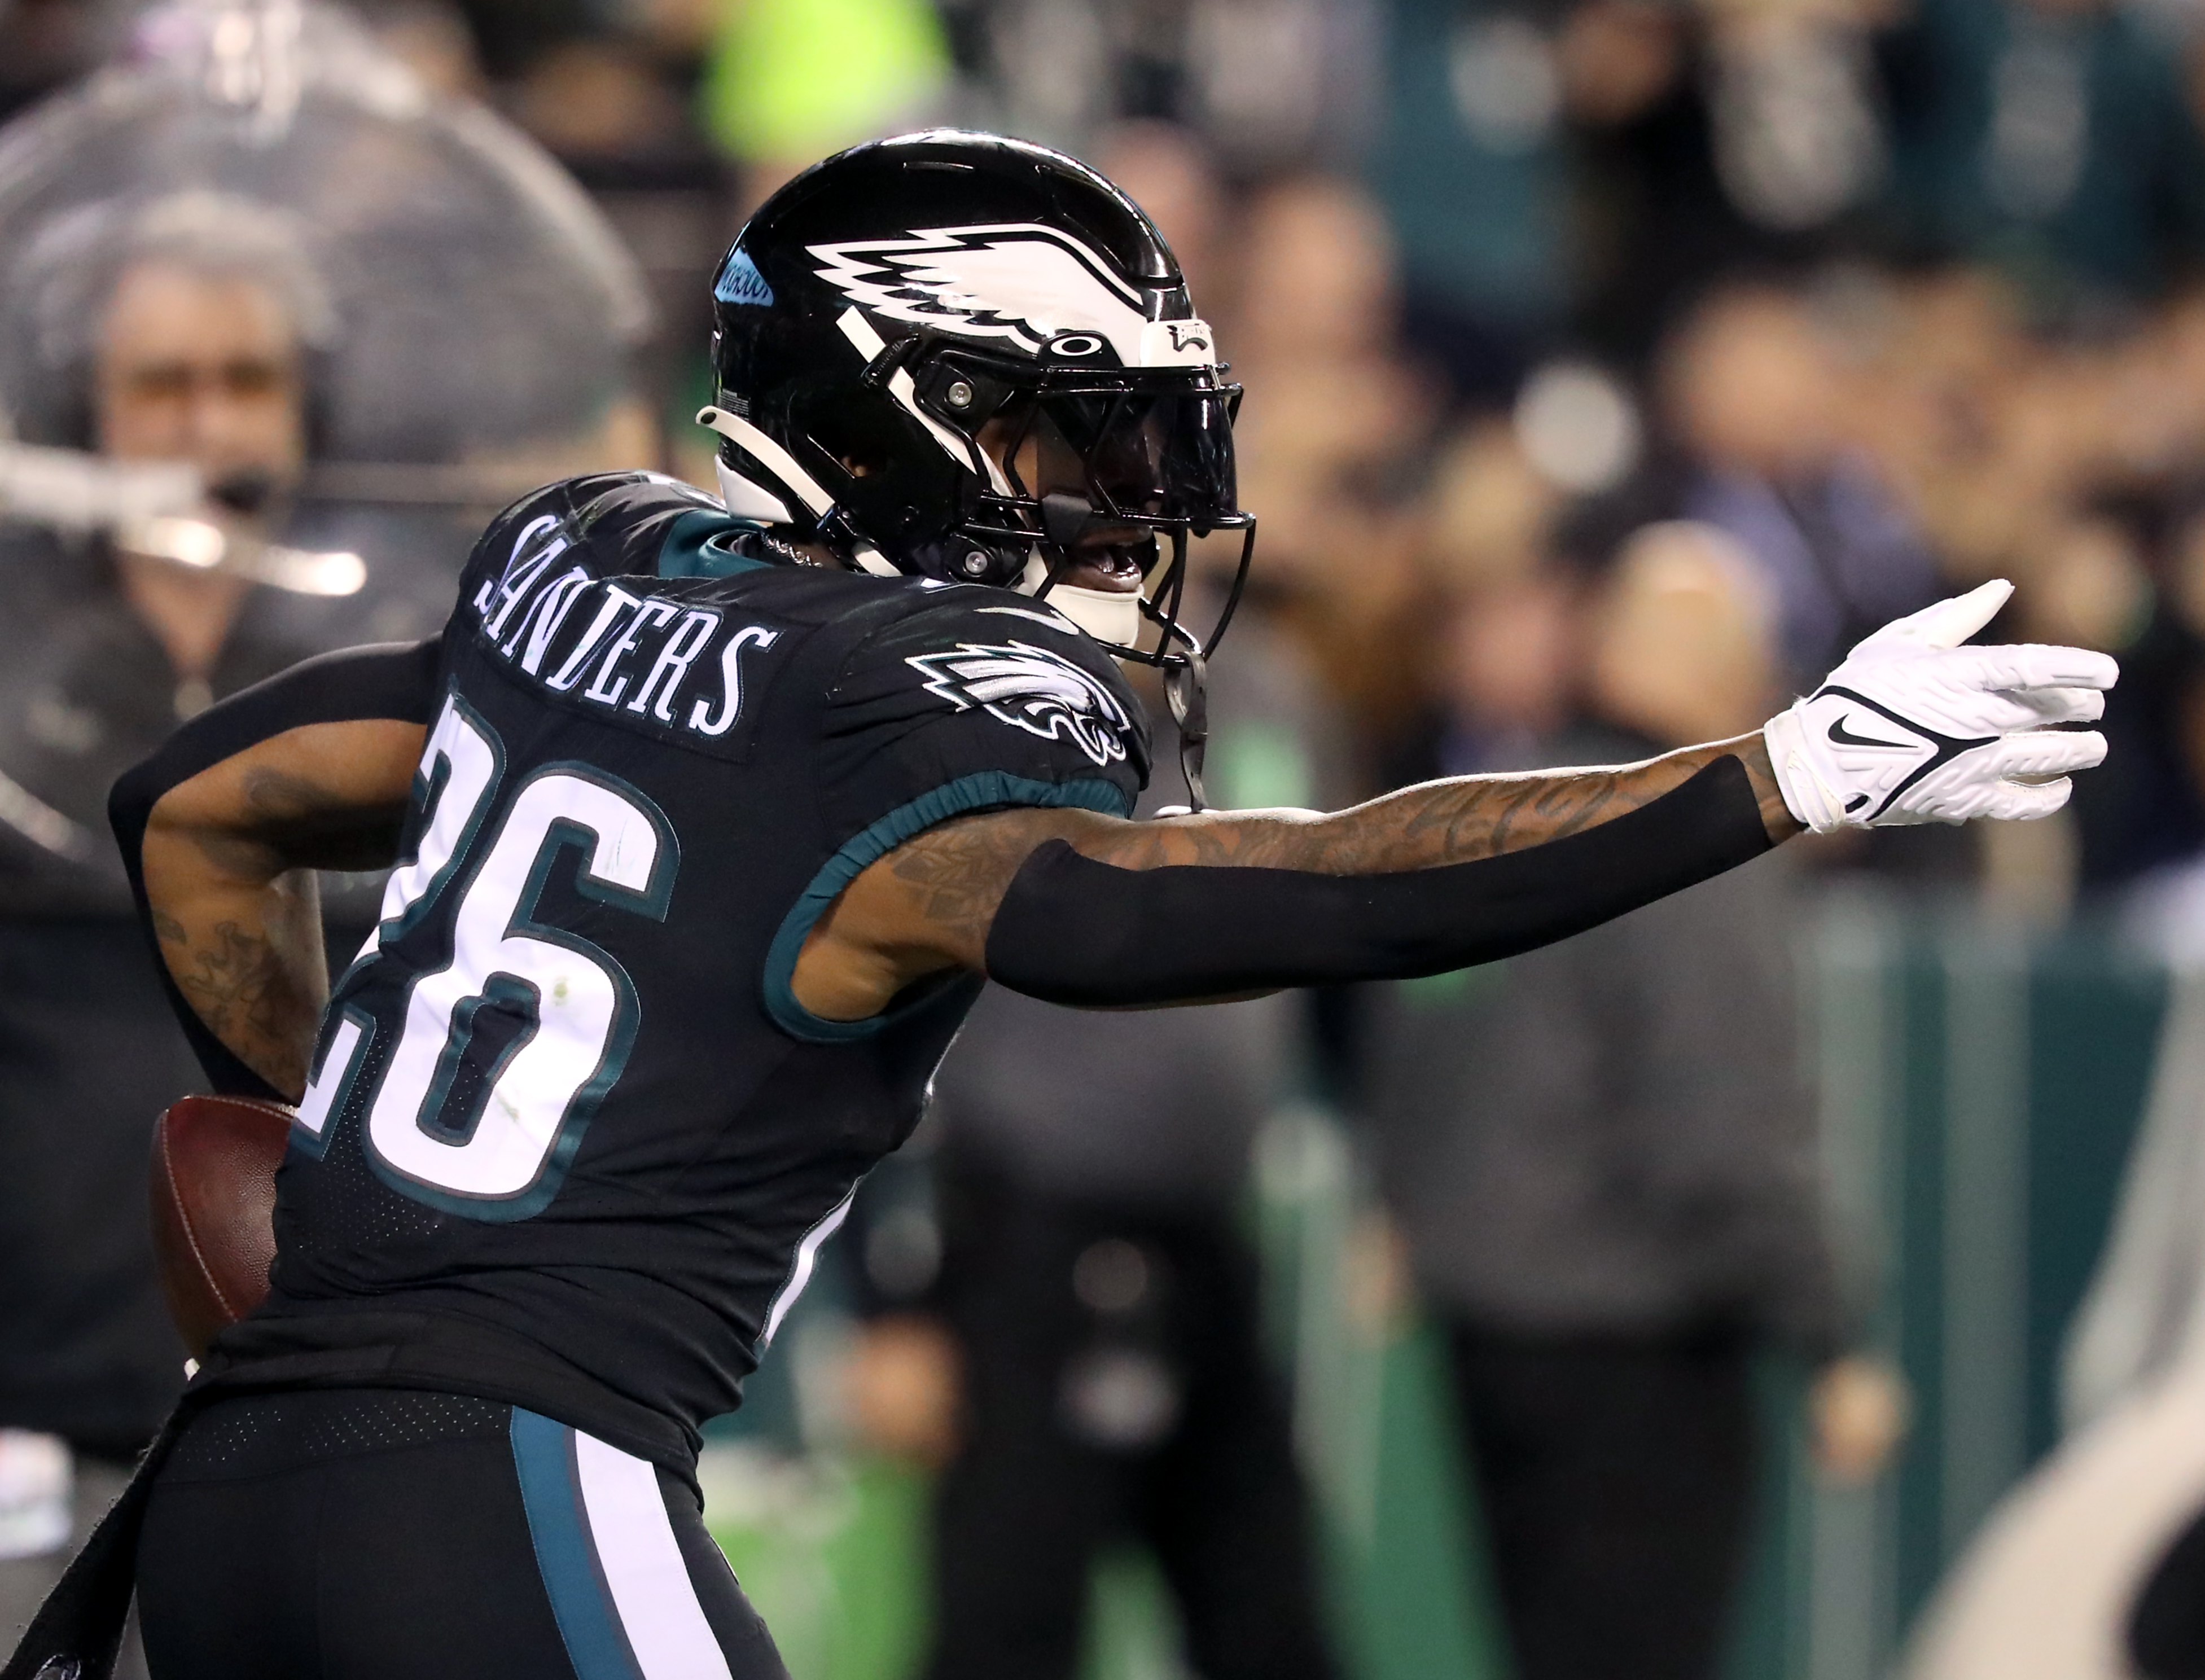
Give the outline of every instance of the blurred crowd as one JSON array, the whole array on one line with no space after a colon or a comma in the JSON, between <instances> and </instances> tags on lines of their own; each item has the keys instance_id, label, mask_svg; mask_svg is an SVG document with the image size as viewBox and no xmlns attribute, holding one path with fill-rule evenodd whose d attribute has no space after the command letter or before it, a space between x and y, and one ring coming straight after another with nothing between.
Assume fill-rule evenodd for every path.
<instances>
[{"instance_id":1,"label":"blurred crowd","mask_svg":"<svg viewBox=\"0 0 2205 1680\"><path fill-rule=\"evenodd\" d=\"M2177 955L2205 952L2205 6L2156 0L358 0L356 21L435 98L479 101L563 164L633 257L652 312L610 419L532 448L404 460L468 472L657 464L710 485L710 440L684 421L708 395L709 274L747 208L809 160L870 135L949 121L1063 145L1109 173L1158 220L1246 395L1239 424L1241 500L1263 522L1250 597L1219 668L1214 790L1223 804L1334 805L1424 777L1610 759L1750 730L1885 620L1995 575L2021 586L1994 638L2073 642L2120 656L2109 761L2054 822L1836 838L1510 971L1503 984L1201 1012L1136 1030L993 998L944 1072L935 1191L859 1209L872 1335L856 1404L898 1449L946 1463L943 1673L1054 1673L1068 1663L1095 1536L1129 1521L1162 1553L1205 1672L1330 1673L1322 1635L1276 1607L1309 1600L1288 1428L1263 1374L1251 1257L1235 1223L1254 1136L1285 1088L1316 1089L1364 1116L1397 1273L1441 1320L1524 1675L1704 1673L1738 1571L1754 1475L1750 1359L1774 1345L1813 1366L1817 1448L1834 1476L1871 1475L1903 1428L1904 1394L1863 1346L1857 1285L1820 1208L1786 942L1817 876L1868 870L1908 891L1972 894L2036 923L2101 898ZM299 644L344 638L302 608L172 601L174 579L129 560L108 626L173 656L131 729L156 732ZM0 0L0 117L24 112L145 41L127 0ZM321 472L330 353L294 309L260 388L201 401L277 403L283 438L225 519ZM128 1416L74 1430L51 1404L0 1417L117 1460L157 1416L165 1378L139 1374ZM0 901L0 958L56 948L51 902ZM0 729L0 801L45 743L30 701ZM1021 1573L959 1572L957 1546L1016 1533ZM1064 1499L1023 1530L1013 1507L1040 1462ZM1263 1588L1240 1579L1229 1520L1269 1540ZM1590 1500L1627 1567L1584 1552L1572 1502ZM963 1647L960 1614L992 1630L1025 1617L1022 1648ZM204 440L136 454L194 456L213 482L239 465ZM136 404L79 438L116 456ZM1579 1612L1620 1579L1659 1601ZM377 599L374 525L348 525ZM189 284L245 283L203 262ZM1013 1285L1063 1274L1051 1298Z\"/></svg>"},{"instance_id":2,"label":"blurred crowd","mask_svg":"<svg viewBox=\"0 0 2205 1680\"><path fill-rule=\"evenodd\" d=\"M1762 704L1817 674L1854 635L1943 590L2003 573L2022 585L2006 634L2073 640L2125 656L2113 758L2059 835L1878 849L1870 864L1992 884L2038 908L2175 869L2205 843L2205 694L2196 683L2205 597L2205 295L2195 288L2205 236L2201 16L2181 0L1715 0L1696 6L1657 0L363 0L366 23L433 87L488 99L574 172L640 260L659 313L643 358L675 464L698 473L704 457L677 418L701 393L704 273L749 205L801 163L863 135L946 119L1067 145L1113 170L1158 216L1250 396L1241 430L1244 499L1264 519L1259 588L1290 625L1352 730L1359 787L1514 762L1584 701L1584 619L1596 581L1637 530L1673 523L1671 546L1744 571L1777 650ZM128 39L131 9L111 0L18 0L0 12L0 108L27 105Z\"/></svg>"}]
</instances>

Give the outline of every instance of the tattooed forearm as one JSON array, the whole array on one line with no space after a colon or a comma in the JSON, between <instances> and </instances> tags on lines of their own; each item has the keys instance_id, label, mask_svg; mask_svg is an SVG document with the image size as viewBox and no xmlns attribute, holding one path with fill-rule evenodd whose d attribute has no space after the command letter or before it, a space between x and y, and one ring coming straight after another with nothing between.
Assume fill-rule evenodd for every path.
<instances>
[{"instance_id":1,"label":"tattooed forearm","mask_svg":"<svg viewBox=\"0 0 2205 1680\"><path fill-rule=\"evenodd\" d=\"M1758 733L1740 739L1688 749L1632 765L1453 780L1406 789L1322 822L1322 839L1289 866L1342 874L1410 870L1486 858L1565 838L1632 811L1667 793L1722 756L1736 757L1744 764L1772 840L1780 840L1798 830L1781 802Z\"/></svg>"},{"instance_id":2,"label":"tattooed forearm","mask_svg":"<svg viewBox=\"0 0 2205 1680\"><path fill-rule=\"evenodd\" d=\"M303 1090L312 1043L328 988L315 884L311 874L291 873L252 888L235 887L206 896L180 915L156 911L155 920L167 966L184 999L217 1038L278 1090L294 1095Z\"/></svg>"},{"instance_id":3,"label":"tattooed forearm","mask_svg":"<svg viewBox=\"0 0 2205 1680\"><path fill-rule=\"evenodd\" d=\"M798 994L819 1012L853 1019L930 968L984 966L987 934L1010 881L1033 849L1052 839L1067 840L1087 856L1125 868L1242 865L1341 875L1406 871L1477 859L1557 840L1622 816L1669 792L1726 753L1744 762L1772 840L1798 831L1782 804L1759 735L1621 767L1461 779L1423 784L1339 813L1218 812L1158 822L1127 822L1078 811L1014 810L954 821L907 843L858 879L816 929L798 970Z\"/></svg>"},{"instance_id":4,"label":"tattooed forearm","mask_svg":"<svg viewBox=\"0 0 2205 1680\"><path fill-rule=\"evenodd\" d=\"M254 745L168 790L149 812L139 852L146 909L169 974L190 1007L230 1050L287 1096L301 1093L328 982L313 870L369 867L390 863L425 734L422 726L388 719L306 725Z\"/></svg>"},{"instance_id":5,"label":"tattooed forearm","mask_svg":"<svg viewBox=\"0 0 2205 1680\"><path fill-rule=\"evenodd\" d=\"M223 920L202 941L185 937L186 951L170 958L179 989L212 1032L279 1090L294 1094L305 1087L307 1060L323 1000L316 978L268 935Z\"/></svg>"},{"instance_id":6,"label":"tattooed forearm","mask_svg":"<svg viewBox=\"0 0 2205 1680\"><path fill-rule=\"evenodd\" d=\"M1364 874L1409 870L1477 859L1558 840L1626 814L1673 790L1720 757L1734 756L1744 764L1772 840L1798 831L1781 802L1761 738L1757 734L1620 767L1460 778L1412 787L1336 814L1221 812L1162 822L1122 825L1073 840L1088 855L1128 868L1231 864L1301 870L1329 874Z\"/></svg>"}]
</instances>

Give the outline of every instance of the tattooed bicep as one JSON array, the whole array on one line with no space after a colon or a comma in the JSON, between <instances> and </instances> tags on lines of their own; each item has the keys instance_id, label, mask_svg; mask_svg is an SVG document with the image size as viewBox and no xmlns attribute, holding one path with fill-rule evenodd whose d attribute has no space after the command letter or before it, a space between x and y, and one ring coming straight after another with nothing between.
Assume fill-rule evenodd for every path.
<instances>
[{"instance_id":1,"label":"tattooed bicep","mask_svg":"<svg viewBox=\"0 0 2205 1680\"><path fill-rule=\"evenodd\" d=\"M288 868L366 869L391 863L402 830L424 733L417 725L375 720L302 727L249 747L168 788L152 806L147 840L167 832L185 839L217 870L264 876Z\"/></svg>"},{"instance_id":2,"label":"tattooed bicep","mask_svg":"<svg viewBox=\"0 0 2205 1680\"><path fill-rule=\"evenodd\" d=\"M389 793L370 803L363 803L360 790L275 768L254 768L245 775L245 792L257 832L293 865L342 870L383 867L394 858L407 812L406 799Z\"/></svg>"},{"instance_id":3,"label":"tattooed bicep","mask_svg":"<svg viewBox=\"0 0 2205 1680\"><path fill-rule=\"evenodd\" d=\"M1062 822L1036 822L1037 816L1057 817L1059 814L1009 810L951 821L902 845L883 860L902 907L912 920L952 939L984 944L987 927L1017 870L1037 845L1049 839Z\"/></svg>"}]
</instances>

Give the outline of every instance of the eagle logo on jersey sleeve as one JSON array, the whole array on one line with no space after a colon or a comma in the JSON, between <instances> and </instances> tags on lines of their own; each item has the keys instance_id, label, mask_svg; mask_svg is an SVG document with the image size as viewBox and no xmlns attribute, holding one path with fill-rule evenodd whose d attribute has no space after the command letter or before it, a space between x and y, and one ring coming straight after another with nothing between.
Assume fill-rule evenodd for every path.
<instances>
[{"instance_id":1,"label":"eagle logo on jersey sleeve","mask_svg":"<svg viewBox=\"0 0 2205 1680\"><path fill-rule=\"evenodd\" d=\"M1125 759L1131 721L1119 700L1101 680L1057 653L1015 641L1000 645L962 644L954 650L909 656L906 662L927 679L925 687L961 711L978 709L1004 723L1044 739L1069 741L1100 768Z\"/></svg>"}]
</instances>

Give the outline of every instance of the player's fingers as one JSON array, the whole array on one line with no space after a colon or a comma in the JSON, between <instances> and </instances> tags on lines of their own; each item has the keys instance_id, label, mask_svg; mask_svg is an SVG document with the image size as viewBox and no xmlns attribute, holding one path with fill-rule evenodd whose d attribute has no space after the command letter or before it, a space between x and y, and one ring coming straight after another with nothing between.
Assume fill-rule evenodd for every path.
<instances>
[{"instance_id":1,"label":"player's fingers","mask_svg":"<svg viewBox=\"0 0 2205 1680\"><path fill-rule=\"evenodd\" d=\"M2001 782L1987 797L1982 815L1998 820L2029 820L2048 816L2064 806L2071 793L2072 781L2064 779L2037 784Z\"/></svg>"},{"instance_id":2,"label":"player's fingers","mask_svg":"<svg viewBox=\"0 0 2205 1680\"><path fill-rule=\"evenodd\" d=\"M2108 750L2105 736L2095 731L2031 731L2010 735L1988 751L1999 777L2064 775L2077 770L2093 768L2103 762Z\"/></svg>"},{"instance_id":3,"label":"player's fingers","mask_svg":"<svg viewBox=\"0 0 2205 1680\"><path fill-rule=\"evenodd\" d=\"M2000 697L2027 714L2037 724L2095 721L2103 715L2106 702L2102 690L2071 686L2003 691Z\"/></svg>"},{"instance_id":4,"label":"player's fingers","mask_svg":"<svg viewBox=\"0 0 2205 1680\"><path fill-rule=\"evenodd\" d=\"M1994 579L1964 594L1941 602L1885 626L1860 644L1862 648L1881 647L1900 644L1941 649L1954 648L1987 625L2012 596L2014 585L2006 579Z\"/></svg>"},{"instance_id":5,"label":"player's fingers","mask_svg":"<svg viewBox=\"0 0 2205 1680\"><path fill-rule=\"evenodd\" d=\"M2110 656L2093 650L2058 645L2027 644L1959 648L1936 656L1941 675L1967 686L1990 691L2073 687L2102 690L2112 688L2119 678L2119 666Z\"/></svg>"},{"instance_id":6,"label":"player's fingers","mask_svg":"<svg viewBox=\"0 0 2205 1680\"><path fill-rule=\"evenodd\" d=\"M2095 721L2104 714L2103 692L2090 688L2037 688L1973 690L1964 696L1946 698L1946 721L1958 733L2004 735L2055 724Z\"/></svg>"},{"instance_id":7,"label":"player's fingers","mask_svg":"<svg viewBox=\"0 0 2205 1680\"><path fill-rule=\"evenodd\" d=\"M2096 721L2104 714L2103 692L2093 689L2055 688L1975 690L1947 703L1947 720L1957 732L1964 733L2006 735L2059 723Z\"/></svg>"}]
</instances>

